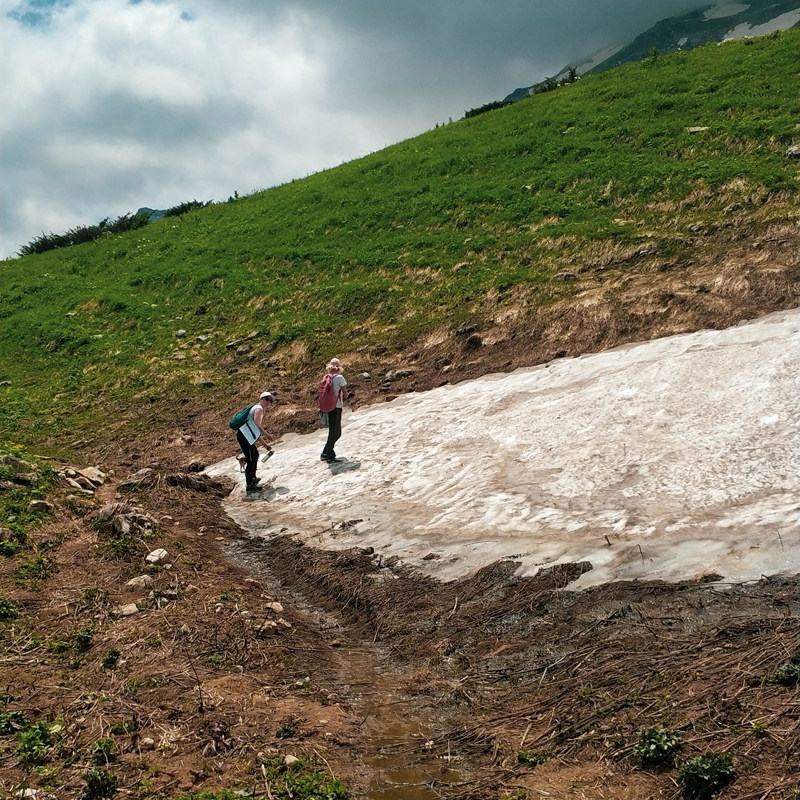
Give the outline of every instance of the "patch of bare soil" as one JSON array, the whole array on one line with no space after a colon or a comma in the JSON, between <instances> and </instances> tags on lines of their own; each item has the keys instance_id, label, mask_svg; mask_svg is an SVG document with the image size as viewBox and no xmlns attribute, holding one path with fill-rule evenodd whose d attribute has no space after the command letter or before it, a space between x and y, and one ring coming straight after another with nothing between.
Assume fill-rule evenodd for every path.
<instances>
[{"instance_id":1,"label":"patch of bare soil","mask_svg":"<svg viewBox=\"0 0 800 800\"><path fill-rule=\"evenodd\" d=\"M798 578L770 579L747 585L635 583L611 584L578 593L569 591L569 584L591 565L563 564L532 578L516 579L514 562L496 562L469 579L442 585L358 549L333 554L312 550L285 538L241 543L254 563L263 562L290 587L336 614L361 641L380 643L391 655L391 663L403 671L406 692L417 699L417 714L436 726L436 734L423 742L411 739L386 748L413 761L423 752L470 765L471 780L442 794L462 798L494 798L520 791L519 797L675 797L679 774L677 766L644 766L636 750L642 731L654 729L678 732L681 742L677 765L708 753L730 753L738 776L723 796L731 798L794 798L797 772Z\"/></svg>"},{"instance_id":2,"label":"patch of bare soil","mask_svg":"<svg viewBox=\"0 0 800 800\"><path fill-rule=\"evenodd\" d=\"M65 501L70 489L59 489L47 498L57 506L53 518L34 537L30 547L11 557L0 557L0 593L15 605L20 616L0 622L2 641L0 731L0 796L29 786L67 799L85 793L87 770L99 767L117 774L119 791L133 797L177 797L180 793L244 788L266 796L262 761L286 756L307 757L325 773L335 763L337 776L358 786L358 751L350 745L357 732L348 706L319 685L303 679L331 662L332 651L316 627L220 554L220 546L241 533L219 510L219 492L190 490L170 485L162 475L152 486L121 495L107 484L93 501ZM50 731L47 747L31 756L20 750L25 723L46 723ZM112 522L117 519L156 521L153 532ZM160 564L148 566L145 556L161 547L169 554ZM104 524L96 521L103 504L115 511ZM126 582L143 575L149 585L134 589ZM37 561L49 567L36 573L21 568Z\"/></svg>"}]
</instances>

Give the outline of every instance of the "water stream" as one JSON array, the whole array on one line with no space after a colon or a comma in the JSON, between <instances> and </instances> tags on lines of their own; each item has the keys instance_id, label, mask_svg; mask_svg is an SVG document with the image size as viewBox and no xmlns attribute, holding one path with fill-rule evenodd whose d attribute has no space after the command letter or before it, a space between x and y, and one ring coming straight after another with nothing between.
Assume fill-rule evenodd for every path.
<instances>
[{"instance_id":1,"label":"water stream","mask_svg":"<svg viewBox=\"0 0 800 800\"><path fill-rule=\"evenodd\" d=\"M435 734L430 722L420 718L424 711L420 704L405 694L400 684L400 676L386 666L387 658L379 644L360 643L335 651L338 661L335 679L337 694L350 705L357 718L361 720L361 729L367 750L362 763L373 775L366 797L370 800L439 800L441 793L436 787L461 783L463 766L455 755L440 757L426 751ZM260 581L267 591L288 601L323 630L336 630L340 639L347 631L336 617L311 604L296 591L283 585L258 555L235 541L226 548L226 555Z\"/></svg>"}]
</instances>

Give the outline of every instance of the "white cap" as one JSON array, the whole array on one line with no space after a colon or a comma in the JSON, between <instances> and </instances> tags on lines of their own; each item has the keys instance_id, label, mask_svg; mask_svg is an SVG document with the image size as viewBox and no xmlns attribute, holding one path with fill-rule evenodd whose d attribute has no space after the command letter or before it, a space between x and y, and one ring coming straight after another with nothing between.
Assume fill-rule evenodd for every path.
<instances>
[{"instance_id":1,"label":"white cap","mask_svg":"<svg viewBox=\"0 0 800 800\"><path fill-rule=\"evenodd\" d=\"M260 399L267 399L274 402L275 398L270 392L264 392L260 395Z\"/></svg>"}]
</instances>

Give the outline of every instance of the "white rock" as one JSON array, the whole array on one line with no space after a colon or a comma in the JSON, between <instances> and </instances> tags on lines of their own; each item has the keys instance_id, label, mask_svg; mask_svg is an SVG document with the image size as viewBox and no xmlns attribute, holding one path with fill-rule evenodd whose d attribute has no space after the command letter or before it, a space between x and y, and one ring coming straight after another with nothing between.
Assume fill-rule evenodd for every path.
<instances>
[{"instance_id":1,"label":"white rock","mask_svg":"<svg viewBox=\"0 0 800 800\"><path fill-rule=\"evenodd\" d=\"M149 553L146 558L146 561L151 564L158 564L168 557L168 553L164 548L159 548Z\"/></svg>"},{"instance_id":2,"label":"white rock","mask_svg":"<svg viewBox=\"0 0 800 800\"><path fill-rule=\"evenodd\" d=\"M296 757L291 755L286 755L284 758L284 762L286 766L289 766L300 760Z\"/></svg>"},{"instance_id":3,"label":"white rock","mask_svg":"<svg viewBox=\"0 0 800 800\"><path fill-rule=\"evenodd\" d=\"M127 581L126 585L135 589L144 589L150 587L153 583L153 578L149 575L142 575Z\"/></svg>"},{"instance_id":4,"label":"white rock","mask_svg":"<svg viewBox=\"0 0 800 800\"><path fill-rule=\"evenodd\" d=\"M155 742L151 737L145 737L140 740L140 745L141 749L146 750L151 750L155 748Z\"/></svg>"},{"instance_id":5,"label":"white rock","mask_svg":"<svg viewBox=\"0 0 800 800\"><path fill-rule=\"evenodd\" d=\"M125 605L120 608L119 613L123 616L129 616L135 614L139 612L138 606L134 603L130 603Z\"/></svg>"},{"instance_id":6,"label":"white rock","mask_svg":"<svg viewBox=\"0 0 800 800\"><path fill-rule=\"evenodd\" d=\"M281 603L277 602L272 602L267 605L267 607L277 613L283 613L284 609Z\"/></svg>"}]
</instances>

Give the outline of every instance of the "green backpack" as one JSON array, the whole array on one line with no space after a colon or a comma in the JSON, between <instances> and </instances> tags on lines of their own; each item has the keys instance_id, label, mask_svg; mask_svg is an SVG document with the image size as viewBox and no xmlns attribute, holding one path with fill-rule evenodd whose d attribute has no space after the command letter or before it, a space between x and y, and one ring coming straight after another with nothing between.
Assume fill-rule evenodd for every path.
<instances>
[{"instance_id":1,"label":"green backpack","mask_svg":"<svg viewBox=\"0 0 800 800\"><path fill-rule=\"evenodd\" d=\"M252 405L248 405L234 416L229 422L229 427L233 430L237 431L247 422L249 413L252 408Z\"/></svg>"}]
</instances>

